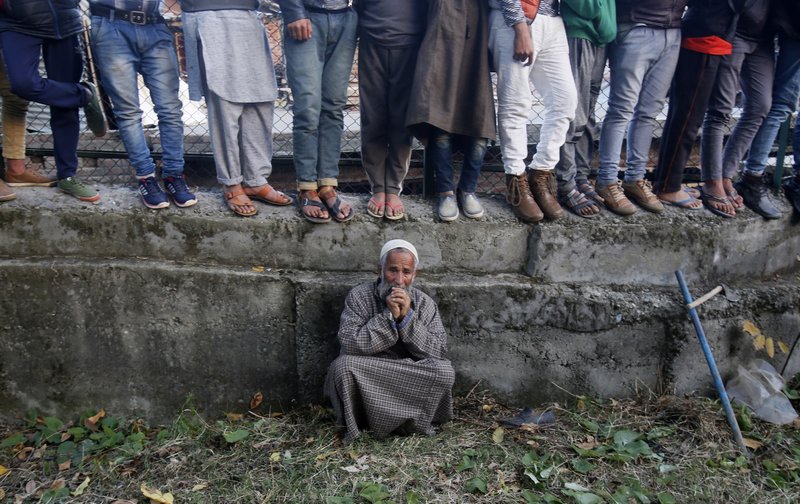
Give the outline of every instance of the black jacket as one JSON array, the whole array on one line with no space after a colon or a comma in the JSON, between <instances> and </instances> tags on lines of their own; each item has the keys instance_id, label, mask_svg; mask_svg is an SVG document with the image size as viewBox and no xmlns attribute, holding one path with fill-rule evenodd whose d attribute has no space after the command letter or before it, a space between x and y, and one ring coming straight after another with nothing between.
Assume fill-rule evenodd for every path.
<instances>
[{"instance_id":1,"label":"black jacket","mask_svg":"<svg viewBox=\"0 0 800 504\"><path fill-rule=\"evenodd\" d=\"M800 40L800 0L773 0L773 8L771 16L771 26L773 30L782 36L793 39Z\"/></svg>"},{"instance_id":2,"label":"black jacket","mask_svg":"<svg viewBox=\"0 0 800 504\"><path fill-rule=\"evenodd\" d=\"M683 19L682 34L683 38L691 38L716 36L732 43L736 30L738 21L741 13L757 4L760 0L689 0L689 6Z\"/></svg>"},{"instance_id":3,"label":"black jacket","mask_svg":"<svg viewBox=\"0 0 800 504\"><path fill-rule=\"evenodd\" d=\"M11 31L43 38L62 39L75 35L83 31L79 8L79 0L4 0L2 10L0 14L0 31Z\"/></svg>"},{"instance_id":4,"label":"black jacket","mask_svg":"<svg viewBox=\"0 0 800 504\"><path fill-rule=\"evenodd\" d=\"M681 19L688 1L689 0L616 0L617 14L617 23L642 23L648 26L660 28L679 28L681 25Z\"/></svg>"}]
</instances>

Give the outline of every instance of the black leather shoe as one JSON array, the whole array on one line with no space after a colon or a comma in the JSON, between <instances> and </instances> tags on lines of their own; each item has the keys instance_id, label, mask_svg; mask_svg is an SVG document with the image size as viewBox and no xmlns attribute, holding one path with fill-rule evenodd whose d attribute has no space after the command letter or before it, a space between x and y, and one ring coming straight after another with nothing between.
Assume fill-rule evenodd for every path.
<instances>
[{"instance_id":1,"label":"black leather shoe","mask_svg":"<svg viewBox=\"0 0 800 504\"><path fill-rule=\"evenodd\" d=\"M768 188L763 182L763 177L750 175L745 174L734 186L743 199L745 205L752 210L767 219L780 219L781 213L770 200L768 196Z\"/></svg>"},{"instance_id":2,"label":"black leather shoe","mask_svg":"<svg viewBox=\"0 0 800 504\"><path fill-rule=\"evenodd\" d=\"M800 214L800 181L798 181L796 177L794 177L784 181L783 185L784 193L786 197L791 203L794 209L794 211Z\"/></svg>"}]
</instances>

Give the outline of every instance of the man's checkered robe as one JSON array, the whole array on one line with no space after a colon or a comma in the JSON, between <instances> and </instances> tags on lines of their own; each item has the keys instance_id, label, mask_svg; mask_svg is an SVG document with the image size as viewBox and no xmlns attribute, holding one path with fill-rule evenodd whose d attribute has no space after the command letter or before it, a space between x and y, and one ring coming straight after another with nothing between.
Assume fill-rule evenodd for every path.
<instances>
[{"instance_id":1,"label":"man's checkered robe","mask_svg":"<svg viewBox=\"0 0 800 504\"><path fill-rule=\"evenodd\" d=\"M400 324L395 323L383 299L378 296L378 282L368 282L355 287L347 296L338 334L341 350L340 356L330 365L325 385L325 394L332 402L339 424L346 426L345 444L351 442L360 435L360 429L368 429L379 438L395 431L432 434L432 423L440 423L452 419L452 398L451 391L454 380L454 371L449 361L445 359L447 337L435 303L429 296L412 287L409 292L412 302L412 308Z\"/></svg>"}]
</instances>

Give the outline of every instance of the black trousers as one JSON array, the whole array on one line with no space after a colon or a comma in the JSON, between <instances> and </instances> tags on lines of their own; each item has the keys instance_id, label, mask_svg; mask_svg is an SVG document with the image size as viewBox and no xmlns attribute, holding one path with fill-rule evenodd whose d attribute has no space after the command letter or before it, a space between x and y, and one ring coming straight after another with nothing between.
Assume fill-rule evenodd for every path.
<instances>
[{"instance_id":1,"label":"black trousers","mask_svg":"<svg viewBox=\"0 0 800 504\"><path fill-rule=\"evenodd\" d=\"M705 54L681 48L679 59L672 83L669 98L669 108L660 147L659 158L656 171L654 188L657 193L673 192L680 191L684 169L696 140L706 112L723 56Z\"/></svg>"},{"instance_id":2,"label":"black trousers","mask_svg":"<svg viewBox=\"0 0 800 504\"><path fill-rule=\"evenodd\" d=\"M408 169L413 138L405 128L406 113L417 59L418 45L406 47L386 47L363 35L359 40L358 75L361 121L362 161L371 184L373 193L399 194Z\"/></svg>"}]
</instances>

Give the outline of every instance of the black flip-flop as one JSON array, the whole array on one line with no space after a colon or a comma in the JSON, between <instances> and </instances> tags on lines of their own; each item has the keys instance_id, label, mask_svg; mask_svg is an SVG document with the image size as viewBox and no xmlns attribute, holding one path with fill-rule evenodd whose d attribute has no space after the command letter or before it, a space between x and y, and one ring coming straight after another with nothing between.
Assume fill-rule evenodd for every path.
<instances>
[{"instance_id":1,"label":"black flip-flop","mask_svg":"<svg viewBox=\"0 0 800 504\"><path fill-rule=\"evenodd\" d=\"M342 222L346 222L352 219L354 215L354 210L351 205L350 212L343 218L338 218L340 211L340 206L342 201L337 193L333 204L329 205L327 203L323 203L327 206L329 213L335 221L342 223ZM320 193L320 198L325 202L326 198Z\"/></svg>"},{"instance_id":2,"label":"black flip-flop","mask_svg":"<svg viewBox=\"0 0 800 504\"><path fill-rule=\"evenodd\" d=\"M303 208L307 206L320 208L320 209L328 211L328 208L320 201L312 200L307 197L303 197L300 201L300 209L301 213L305 219L313 223L328 223L331 219L330 215L326 218L312 216L303 211Z\"/></svg>"}]
</instances>

